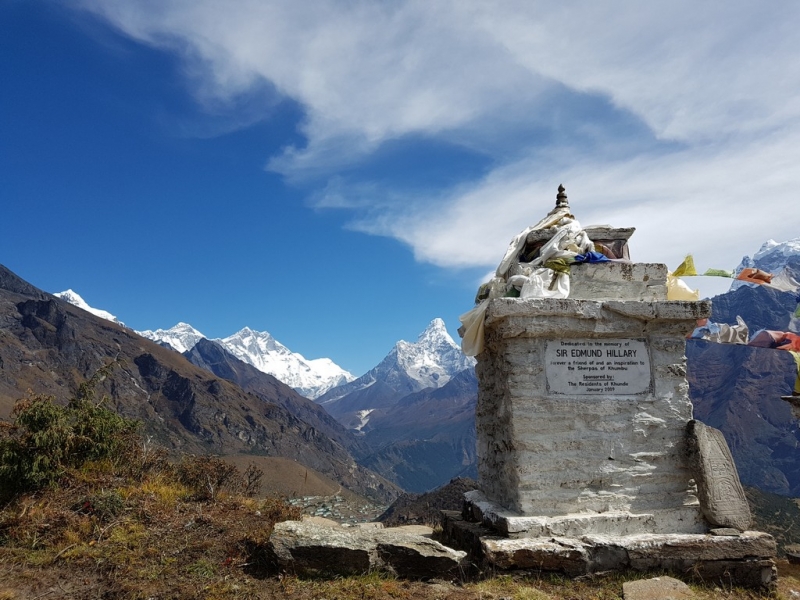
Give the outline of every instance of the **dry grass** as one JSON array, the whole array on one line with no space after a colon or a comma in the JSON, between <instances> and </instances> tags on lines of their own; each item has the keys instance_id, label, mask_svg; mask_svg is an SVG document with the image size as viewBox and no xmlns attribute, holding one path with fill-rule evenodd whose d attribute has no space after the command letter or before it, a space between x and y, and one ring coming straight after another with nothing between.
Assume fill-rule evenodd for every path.
<instances>
[{"instance_id":1,"label":"dry grass","mask_svg":"<svg viewBox=\"0 0 800 600\"><path fill-rule=\"evenodd\" d=\"M75 473L58 487L21 496L0 510L0 598L30 598L42 595L63 598L105 597L120 598L185 598L210 597L207 588L214 588L215 597L240 597L239 591L256 586L258 579L268 576L270 567L264 545L276 521L300 517L298 510L275 498L263 499L244 498L220 490L211 500L179 482L175 471L169 469L148 473L138 481L116 477L105 469L88 469Z\"/></svg>"},{"instance_id":2,"label":"dry grass","mask_svg":"<svg viewBox=\"0 0 800 600\"><path fill-rule=\"evenodd\" d=\"M461 600L572 600L621 598L623 581L641 577L637 574L625 574L574 581L554 576L496 576L477 581L434 582L426 583L405 581L379 574L333 579L304 579L276 574L271 565L265 546L275 521L299 517L299 511L277 498L255 499L220 493L215 500L200 501L182 485L160 472L137 483L102 474L93 484L91 474L82 473L77 483L24 496L0 511L0 600L39 598L190 599L241 599L288 598L296 600L334 599ZM698 600L721 598L733 600L754 600L760 596L748 591L694 588ZM799 588L800 569L786 565L778 598L792 600Z\"/></svg>"},{"instance_id":3,"label":"dry grass","mask_svg":"<svg viewBox=\"0 0 800 600\"><path fill-rule=\"evenodd\" d=\"M296 600L338 599L457 600L556 600L621 599L623 582L641 577L640 573L620 574L575 581L555 576L488 576L478 581L410 582L375 573L333 580L301 578L279 575L271 564L266 545L274 523L299 516L299 510L284 503L280 498L247 498L223 491L202 500L169 469L155 469L136 479L124 478L104 468L91 467L62 482L60 487L22 496L0 510L0 599L58 598L73 599L105 598L122 599L246 599L285 598ZM800 590L800 568L783 562L777 598L794 600ZM745 590L694 587L696 599L756 600L760 596Z\"/></svg>"}]
</instances>

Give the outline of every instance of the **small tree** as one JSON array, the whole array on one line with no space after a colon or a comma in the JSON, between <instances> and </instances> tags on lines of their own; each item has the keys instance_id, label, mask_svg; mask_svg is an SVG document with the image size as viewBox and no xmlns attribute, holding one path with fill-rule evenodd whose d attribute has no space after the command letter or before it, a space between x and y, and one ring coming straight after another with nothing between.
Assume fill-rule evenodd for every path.
<instances>
[{"instance_id":1,"label":"small tree","mask_svg":"<svg viewBox=\"0 0 800 600\"><path fill-rule=\"evenodd\" d=\"M121 416L105 406L107 396L95 402L95 387L119 363L115 361L98 370L89 380L81 383L75 396L64 406L57 405L53 396L29 393L27 397L17 402L12 413L13 423L0 429L0 498L9 498L19 493L54 484L72 468L80 468L89 461L102 460L118 460L124 453L138 429L139 422Z\"/></svg>"}]
</instances>

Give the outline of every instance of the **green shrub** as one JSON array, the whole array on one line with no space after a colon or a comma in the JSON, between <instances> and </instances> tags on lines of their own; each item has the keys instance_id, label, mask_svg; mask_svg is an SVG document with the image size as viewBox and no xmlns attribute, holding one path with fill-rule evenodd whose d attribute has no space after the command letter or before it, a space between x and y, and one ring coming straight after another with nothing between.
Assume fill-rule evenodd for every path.
<instances>
[{"instance_id":1,"label":"green shrub","mask_svg":"<svg viewBox=\"0 0 800 600\"><path fill-rule=\"evenodd\" d=\"M29 393L28 397L18 401L13 410L13 424L0 430L0 498L6 499L23 492L54 484L70 469L76 469L91 461L110 461L114 463L122 461L126 451L135 441L138 422L121 416L105 406L106 396L95 402L94 388L117 363L111 363L98 371L87 381L81 384L66 406L57 405L53 396Z\"/></svg>"}]
</instances>

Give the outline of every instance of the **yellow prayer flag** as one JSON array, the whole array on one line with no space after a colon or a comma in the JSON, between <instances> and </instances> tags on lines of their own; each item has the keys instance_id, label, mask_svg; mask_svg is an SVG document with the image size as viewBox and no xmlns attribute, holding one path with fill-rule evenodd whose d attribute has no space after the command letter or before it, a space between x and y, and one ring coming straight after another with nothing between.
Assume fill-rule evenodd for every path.
<instances>
[{"instance_id":1,"label":"yellow prayer flag","mask_svg":"<svg viewBox=\"0 0 800 600\"><path fill-rule=\"evenodd\" d=\"M696 276L697 272L694 264L693 257L690 253L684 260L672 274L672 275L676 277L685 276Z\"/></svg>"}]
</instances>

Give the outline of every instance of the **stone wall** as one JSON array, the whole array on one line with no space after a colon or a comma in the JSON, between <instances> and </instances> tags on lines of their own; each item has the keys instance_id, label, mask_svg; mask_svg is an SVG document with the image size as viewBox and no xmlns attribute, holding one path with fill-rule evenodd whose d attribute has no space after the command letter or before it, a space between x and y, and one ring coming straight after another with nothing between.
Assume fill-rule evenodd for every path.
<instances>
[{"instance_id":1,"label":"stone wall","mask_svg":"<svg viewBox=\"0 0 800 600\"><path fill-rule=\"evenodd\" d=\"M653 515L646 526L651 533L700 531L704 528L685 455L685 428L693 413L685 377L684 335L711 310L708 302L666 302L659 299L666 271L636 264L638 272L625 280L610 271L624 265L613 265L581 280L587 295L607 296L614 280L623 300L545 299L498 299L491 302L486 313L485 351L478 357L479 394L477 412L479 485L488 499L520 515L553 517L575 513ZM604 369L587 371L592 356L556 363L553 352L561 342L602 349L603 357L593 361ZM627 342L638 351L636 367L607 359L605 350ZM572 389L580 383L602 387Z\"/></svg>"}]
</instances>

